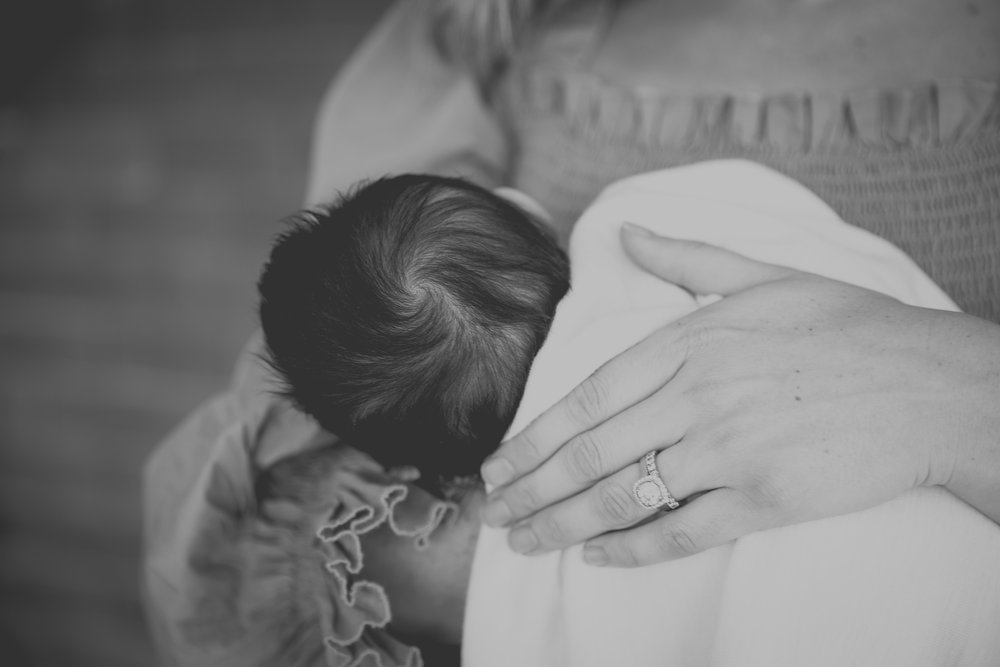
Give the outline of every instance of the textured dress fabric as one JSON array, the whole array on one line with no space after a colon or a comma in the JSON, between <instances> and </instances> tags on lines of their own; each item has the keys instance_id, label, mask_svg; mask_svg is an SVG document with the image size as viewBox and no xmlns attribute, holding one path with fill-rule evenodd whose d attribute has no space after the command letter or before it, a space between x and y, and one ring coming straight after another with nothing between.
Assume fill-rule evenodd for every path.
<instances>
[{"instance_id":1,"label":"textured dress fabric","mask_svg":"<svg viewBox=\"0 0 1000 667\"><path fill-rule=\"evenodd\" d=\"M909 83L892 87L816 93L805 91L765 94L746 92L702 94L620 85L609 72L594 74L590 56L604 38L612 10L593 9L551 28L517 58L492 92L492 102L511 140L508 169L511 185L532 195L554 215L564 237L587 205L607 184L633 174L716 159L739 158L761 163L800 182L827 203L844 220L888 240L908 253L965 311L1000 323L1000 81L966 79Z\"/></svg>"}]
</instances>

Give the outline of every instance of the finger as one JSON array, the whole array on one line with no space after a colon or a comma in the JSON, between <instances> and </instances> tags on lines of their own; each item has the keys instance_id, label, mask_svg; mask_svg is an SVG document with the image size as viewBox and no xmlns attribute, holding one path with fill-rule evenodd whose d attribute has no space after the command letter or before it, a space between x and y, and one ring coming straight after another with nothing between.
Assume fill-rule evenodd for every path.
<instances>
[{"instance_id":1,"label":"finger","mask_svg":"<svg viewBox=\"0 0 1000 667\"><path fill-rule=\"evenodd\" d=\"M599 425L572 438L539 467L506 486L500 487L491 494L481 516L488 525L501 526L523 518L591 486L595 482L634 463L648 451L665 449L681 439L690 421L690 412L682 398L668 385L648 398L618 414Z\"/></svg>"},{"instance_id":2,"label":"finger","mask_svg":"<svg viewBox=\"0 0 1000 667\"><path fill-rule=\"evenodd\" d=\"M727 543L748 533L764 528L760 515L742 493L730 488L721 488L707 493L681 507L638 527L602 536L588 542L584 548L584 560L590 564L629 567L642 566L684 557Z\"/></svg>"},{"instance_id":3,"label":"finger","mask_svg":"<svg viewBox=\"0 0 1000 667\"><path fill-rule=\"evenodd\" d=\"M562 549L592 537L631 526L658 513L640 505L634 494L634 484L647 473L637 460L590 488L558 504L541 511L515 526L507 537L511 548L521 553L539 553L555 549ZM698 468L687 461L689 448L682 442L657 454L657 466L668 489L675 498L682 499L709 488L704 477L699 476Z\"/></svg>"},{"instance_id":4,"label":"finger","mask_svg":"<svg viewBox=\"0 0 1000 667\"><path fill-rule=\"evenodd\" d=\"M612 416L645 399L671 379L682 364L687 350L676 342L681 340L674 326L670 324L607 362L568 394L536 419L517 435L503 443L483 464L481 474L487 483L494 486L503 485L535 469L550 457L568 440L598 425Z\"/></svg>"},{"instance_id":5,"label":"finger","mask_svg":"<svg viewBox=\"0 0 1000 667\"><path fill-rule=\"evenodd\" d=\"M714 294L729 295L754 286L786 277L794 273L793 269L760 262L722 248L701 242L674 239L657 235L646 228L630 223L623 223L621 241L626 252L639 267L667 281L684 287L698 294Z\"/></svg>"}]
</instances>

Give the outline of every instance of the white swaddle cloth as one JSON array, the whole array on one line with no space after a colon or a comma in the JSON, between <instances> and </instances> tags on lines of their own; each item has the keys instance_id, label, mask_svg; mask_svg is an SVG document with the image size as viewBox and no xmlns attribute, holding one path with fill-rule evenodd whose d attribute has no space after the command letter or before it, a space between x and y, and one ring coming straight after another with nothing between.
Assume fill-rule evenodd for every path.
<instances>
[{"instance_id":1,"label":"white swaddle cloth","mask_svg":"<svg viewBox=\"0 0 1000 667\"><path fill-rule=\"evenodd\" d=\"M462 662L466 667L645 666L919 666L1000 664L1000 527L941 489L925 487L860 513L762 532L688 558L639 569L596 568L583 563L579 547L535 557L516 555L506 544L506 531L484 527L477 545L467 601ZM698 307L688 293L641 271L626 257L618 240L621 221L632 221L664 235L713 243L762 261L789 266L870 288L917 306L955 310L955 305L907 256L887 242L841 221L820 199L793 181L760 165L739 161L722 161L637 176L611 185L581 217L571 239L572 290L559 306L551 331L532 367L524 396L509 433L516 433L607 360L662 325Z\"/></svg>"}]
</instances>

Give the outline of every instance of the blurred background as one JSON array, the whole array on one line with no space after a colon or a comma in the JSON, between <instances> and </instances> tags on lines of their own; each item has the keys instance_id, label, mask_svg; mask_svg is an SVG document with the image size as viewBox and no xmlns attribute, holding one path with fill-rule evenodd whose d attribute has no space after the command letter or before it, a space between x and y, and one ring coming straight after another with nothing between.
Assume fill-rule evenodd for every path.
<instances>
[{"instance_id":1,"label":"blurred background","mask_svg":"<svg viewBox=\"0 0 1000 667\"><path fill-rule=\"evenodd\" d=\"M0 665L7 667L104 667L156 665L137 598L141 466L155 444L203 399L224 386L237 352L254 326L254 282L279 219L299 206L304 193L312 120L320 97L340 65L387 4L382 0L6 0L0 3Z\"/></svg>"}]
</instances>

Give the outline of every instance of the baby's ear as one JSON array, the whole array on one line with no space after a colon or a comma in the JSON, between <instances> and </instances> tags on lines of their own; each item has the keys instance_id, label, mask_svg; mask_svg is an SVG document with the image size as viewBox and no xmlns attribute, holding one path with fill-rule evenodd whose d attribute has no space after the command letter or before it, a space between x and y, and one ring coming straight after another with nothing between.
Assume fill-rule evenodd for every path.
<instances>
[{"instance_id":1,"label":"baby's ear","mask_svg":"<svg viewBox=\"0 0 1000 667\"><path fill-rule=\"evenodd\" d=\"M529 195L513 188L505 187L500 187L493 190L493 193L498 196L503 197L529 214L537 218L550 227L553 223L552 217L542 205L535 199Z\"/></svg>"}]
</instances>

